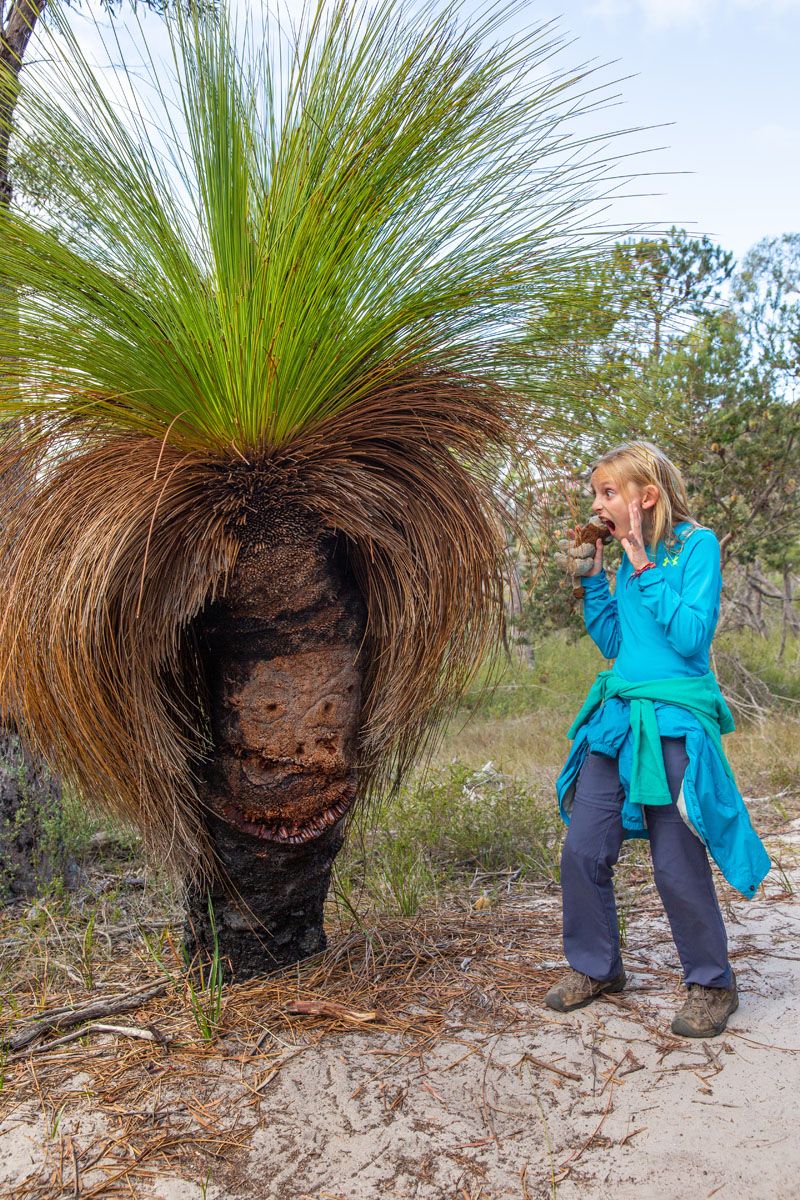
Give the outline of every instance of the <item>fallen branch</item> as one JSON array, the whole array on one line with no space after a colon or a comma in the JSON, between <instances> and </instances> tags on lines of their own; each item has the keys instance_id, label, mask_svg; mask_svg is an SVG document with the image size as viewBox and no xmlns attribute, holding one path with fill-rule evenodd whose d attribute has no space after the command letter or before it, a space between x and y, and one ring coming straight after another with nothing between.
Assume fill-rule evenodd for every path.
<instances>
[{"instance_id":1,"label":"fallen branch","mask_svg":"<svg viewBox=\"0 0 800 1200\"><path fill-rule=\"evenodd\" d=\"M581 1082L582 1075L567 1071L555 1065L539 1059L526 1052L519 1061L526 1061L540 1068L572 1081Z\"/></svg>"},{"instance_id":2,"label":"fallen branch","mask_svg":"<svg viewBox=\"0 0 800 1200\"><path fill-rule=\"evenodd\" d=\"M41 1045L23 1049L11 1055L9 1061L15 1061L21 1058L49 1052L54 1049L93 1034L110 1034L130 1037L136 1039L155 1042L161 1045L168 1045L168 1039L157 1030L132 1026L117 1026L100 1023L93 1023L88 1025L79 1027L67 1035Z\"/></svg>"},{"instance_id":3,"label":"fallen branch","mask_svg":"<svg viewBox=\"0 0 800 1200\"><path fill-rule=\"evenodd\" d=\"M356 1023L365 1023L375 1021L379 1014L375 1011L358 1011L350 1009L338 1002L322 1000L298 1000L292 1001L283 1008L287 1014L296 1015L303 1015L324 1016Z\"/></svg>"},{"instance_id":4,"label":"fallen branch","mask_svg":"<svg viewBox=\"0 0 800 1200\"><path fill-rule=\"evenodd\" d=\"M140 990L93 1003L82 1007L64 1010L32 1018L32 1024L15 1036L5 1040L2 1045L14 1054L51 1031L59 1031L72 1028L100 1018L137 1009L150 1000L163 994L169 986L167 980ZM157 1040L155 1035L151 1034L152 1040Z\"/></svg>"}]
</instances>

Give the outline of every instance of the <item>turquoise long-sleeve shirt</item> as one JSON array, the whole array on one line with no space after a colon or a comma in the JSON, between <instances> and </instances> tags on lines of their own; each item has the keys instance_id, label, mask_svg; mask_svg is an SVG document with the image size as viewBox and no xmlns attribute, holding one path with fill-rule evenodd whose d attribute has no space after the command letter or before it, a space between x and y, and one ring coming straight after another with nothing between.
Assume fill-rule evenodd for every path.
<instances>
[{"instance_id":1,"label":"turquoise long-sleeve shirt","mask_svg":"<svg viewBox=\"0 0 800 1200\"><path fill-rule=\"evenodd\" d=\"M633 568L626 555L617 573L615 596L611 595L605 573L585 578L584 618L587 630L605 658L616 659L615 671L631 682L670 677L703 675L709 672L709 652L719 614L721 587L720 547L713 531L695 527L684 521L675 528L679 543L671 552L660 542L651 557L658 565L633 579Z\"/></svg>"},{"instance_id":2,"label":"turquoise long-sleeve shirt","mask_svg":"<svg viewBox=\"0 0 800 1200\"><path fill-rule=\"evenodd\" d=\"M617 572L615 593L612 597L605 574L585 578L584 620L588 631L604 656L615 660L612 676L630 684L651 683L652 703L660 737L685 737L688 764L678 803L683 817L705 845L729 882L746 896L752 896L769 868L769 857L751 825L748 812L718 742L690 706L675 703L676 689L662 681L708 676L710 647L719 615L721 584L719 543L712 531L683 523L676 527L677 545L668 551L661 542L650 556L658 565L634 579L632 566L626 556ZM648 837L643 805L636 801L635 742L631 702L608 688L609 698L570 731L576 739L556 784L562 816L568 822L575 788L585 754L592 752L618 758L621 783L626 794L621 817L626 836ZM720 733L732 729L732 720L720 721Z\"/></svg>"}]
</instances>

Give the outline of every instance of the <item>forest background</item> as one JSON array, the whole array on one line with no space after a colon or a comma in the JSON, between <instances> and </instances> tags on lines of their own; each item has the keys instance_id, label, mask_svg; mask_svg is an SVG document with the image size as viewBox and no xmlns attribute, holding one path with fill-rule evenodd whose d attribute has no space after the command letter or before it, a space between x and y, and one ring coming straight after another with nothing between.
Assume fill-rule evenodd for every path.
<instances>
[{"instance_id":1,"label":"forest background","mask_svg":"<svg viewBox=\"0 0 800 1200\"><path fill-rule=\"evenodd\" d=\"M737 265L733 254L711 241L674 228L664 239L620 242L607 257L553 289L551 302L532 322L530 356L559 362L548 383L558 423L573 431L566 447L554 452L543 499L547 515L537 541L541 560L522 563L524 598L516 617L522 638L534 630L582 627L575 608L546 558L554 526L567 526L587 510L579 481L586 492L590 462L611 445L639 436L656 442L683 469L695 518L718 533L726 575L726 600L721 629L746 628L765 636L768 626L764 605L778 610L781 629L779 661L785 657L787 635L799 631L793 596L798 560L798 442L800 358L800 235L790 233L758 242Z\"/></svg>"}]
</instances>

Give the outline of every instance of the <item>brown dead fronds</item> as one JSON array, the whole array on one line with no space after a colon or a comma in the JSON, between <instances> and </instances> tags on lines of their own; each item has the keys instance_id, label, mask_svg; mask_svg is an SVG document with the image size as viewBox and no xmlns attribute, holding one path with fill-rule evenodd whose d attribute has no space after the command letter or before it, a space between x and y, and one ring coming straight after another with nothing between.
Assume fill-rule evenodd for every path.
<instances>
[{"instance_id":1,"label":"brown dead fronds","mask_svg":"<svg viewBox=\"0 0 800 1200\"><path fill-rule=\"evenodd\" d=\"M151 438L133 435L102 437L78 426L68 432L76 440L86 438L78 453L71 449L62 430L6 445L5 476L13 473L18 485L5 493L0 516L0 574L6 606L0 624L0 695L3 712L58 771L95 802L139 827L147 843L184 870L208 861L192 776L193 766L202 747L202 705L189 628L193 618L223 584L236 559L236 543L227 530L226 494L205 462Z\"/></svg>"},{"instance_id":2,"label":"brown dead fronds","mask_svg":"<svg viewBox=\"0 0 800 1200\"><path fill-rule=\"evenodd\" d=\"M488 649L502 638L506 541L503 502L493 483L498 467L519 445L507 398L498 389L446 372L386 373L366 398L253 463L236 456L212 461L145 435L103 434L76 421L5 440L0 472L12 482L0 503L0 577L6 604L0 627L0 695L3 710L57 770L95 802L139 827L151 848L186 875L209 864L195 770L208 747L202 669L196 645L196 621L235 569L239 542L256 525L259 539L281 535L298 516L347 541L349 561L367 605L366 670L361 746L362 793L405 770L465 687ZM276 581L289 592L293 580Z\"/></svg>"},{"instance_id":3,"label":"brown dead fronds","mask_svg":"<svg viewBox=\"0 0 800 1200\"><path fill-rule=\"evenodd\" d=\"M309 500L326 526L347 536L353 570L367 605L367 670L362 738L362 772L383 784L390 769L400 775L422 749L427 735L452 708L490 648L500 645L504 628L503 593L507 573L505 520L509 519L497 483L498 465L519 452L519 433L511 417L508 396L482 383L452 375L434 373L391 380L363 401L302 438L303 480Z\"/></svg>"}]
</instances>

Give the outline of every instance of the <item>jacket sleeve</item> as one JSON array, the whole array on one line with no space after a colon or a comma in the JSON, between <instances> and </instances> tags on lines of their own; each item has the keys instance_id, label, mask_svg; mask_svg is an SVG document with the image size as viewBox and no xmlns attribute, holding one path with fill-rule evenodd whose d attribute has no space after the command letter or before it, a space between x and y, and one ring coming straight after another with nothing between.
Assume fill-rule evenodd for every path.
<instances>
[{"instance_id":1,"label":"jacket sleeve","mask_svg":"<svg viewBox=\"0 0 800 1200\"><path fill-rule=\"evenodd\" d=\"M679 592L669 583L664 570L660 567L649 570L638 577L643 603L666 633L667 640L676 652L690 658L711 641L719 614L721 587L720 549L716 536L709 530L698 530L689 540L681 553L688 555Z\"/></svg>"},{"instance_id":2,"label":"jacket sleeve","mask_svg":"<svg viewBox=\"0 0 800 1200\"><path fill-rule=\"evenodd\" d=\"M621 637L616 598L611 595L605 571L601 571L598 575L583 577L581 581L585 589L584 604L584 620L587 631L605 658L612 659L617 657L621 643Z\"/></svg>"}]
</instances>

